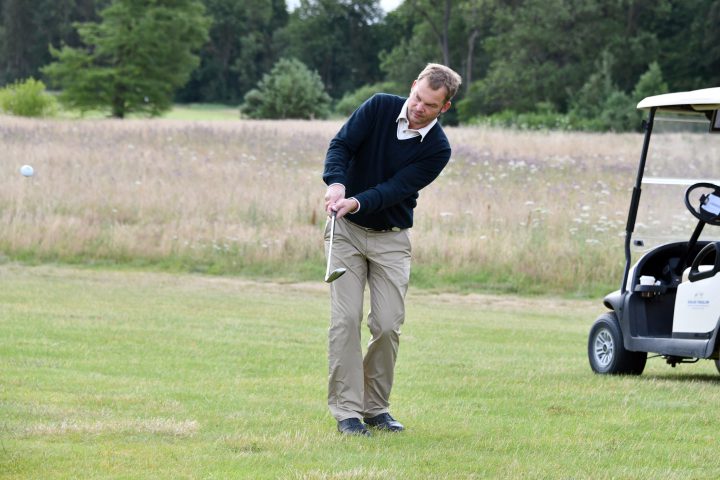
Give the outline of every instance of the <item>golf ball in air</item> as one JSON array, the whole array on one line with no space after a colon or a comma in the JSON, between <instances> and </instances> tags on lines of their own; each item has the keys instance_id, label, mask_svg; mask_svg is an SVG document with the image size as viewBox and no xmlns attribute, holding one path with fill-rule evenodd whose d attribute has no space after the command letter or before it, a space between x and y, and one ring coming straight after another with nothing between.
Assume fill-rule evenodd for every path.
<instances>
[{"instance_id":1,"label":"golf ball in air","mask_svg":"<svg viewBox=\"0 0 720 480\"><path fill-rule=\"evenodd\" d=\"M20 168L20 172L23 176L28 177L33 176L34 172L34 169L29 165L24 165Z\"/></svg>"}]
</instances>

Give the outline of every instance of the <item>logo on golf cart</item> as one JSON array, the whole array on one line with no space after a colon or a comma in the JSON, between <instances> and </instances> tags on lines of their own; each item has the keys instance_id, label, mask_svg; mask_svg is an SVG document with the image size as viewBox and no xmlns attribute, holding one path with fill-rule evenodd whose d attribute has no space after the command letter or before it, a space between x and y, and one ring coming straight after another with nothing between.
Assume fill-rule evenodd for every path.
<instances>
[{"instance_id":1,"label":"logo on golf cart","mask_svg":"<svg viewBox=\"0 0 720 480\"><path fill-rule=\"evenodd\" d=\"M691 299L688 299L688 306L692 308L699 309L707 307L710 303L710 300L704 298L704 293L700 292L696 292Z\"/></svg>"}]
</instances>

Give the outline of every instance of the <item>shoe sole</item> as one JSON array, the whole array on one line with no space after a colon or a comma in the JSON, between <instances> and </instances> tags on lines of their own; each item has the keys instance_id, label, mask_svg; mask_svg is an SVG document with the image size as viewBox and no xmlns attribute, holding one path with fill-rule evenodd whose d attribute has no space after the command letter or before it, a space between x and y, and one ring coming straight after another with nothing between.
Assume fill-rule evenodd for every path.
<instances>
[{"instance_id":1,"label":"shoe sole","mask_svg":"<svg viewBox=\"0 0 720 480\"><path fill-rule=\"evenodd\" d=\"M353 432L347 431L339 431L340 434L344 436L372 436L371 432L367 430L363 431L351 431Z\"/></svg>"},{"instance_id":2,"label":"shoe sole","mask_svg":"<svg viewBox=\"0 0 720 480\"><path fill-rule=\"evenodd\" d=\"M404 431L404 427L396 428L398 427L389 427L382 425L377 425L366 424L367 427L376 430L392 432L399 432Z\"/></svg>"}]
</instances>

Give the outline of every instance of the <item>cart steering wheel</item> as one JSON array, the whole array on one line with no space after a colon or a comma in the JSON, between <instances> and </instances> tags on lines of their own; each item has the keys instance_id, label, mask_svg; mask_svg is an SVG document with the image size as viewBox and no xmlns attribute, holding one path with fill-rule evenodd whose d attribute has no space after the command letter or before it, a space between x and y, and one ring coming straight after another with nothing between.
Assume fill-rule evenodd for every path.
<instances>
[{"instance_id":1,"label":"cart steering wheel","mask_svg":"<svg viewBox=\"0 0 720 480\"><path fill-rule=\"evenodd\" d=\"M692 184L686 191L684 200L687 208L693 216L704 223L716 226L720 226L720 186L711 183L703 182ZM708 190L712 190L712 192L701 195L699 205L696 207L690 203L690 194L696 190L702 188Z\"/></svg>"}]
</instances>

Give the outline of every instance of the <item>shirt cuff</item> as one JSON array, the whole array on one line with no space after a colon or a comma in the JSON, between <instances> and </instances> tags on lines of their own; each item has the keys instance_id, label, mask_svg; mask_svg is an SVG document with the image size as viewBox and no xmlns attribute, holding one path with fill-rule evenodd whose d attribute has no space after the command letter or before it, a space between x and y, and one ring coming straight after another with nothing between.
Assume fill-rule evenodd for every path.
<instances>
[{"instance_id":1,"label":"shirt cuff","mask_svg":"<svg viewBox=\"0 0 720 480\"><path fill-rule=\"evenodd\" d=\"M359 212L361 208L361 205L358 199L354 197L350 197L349 200L354 200L357 202L358 206L354 211L348 213L352 214L355 214Z\"/></svg>"}]
</instances>

